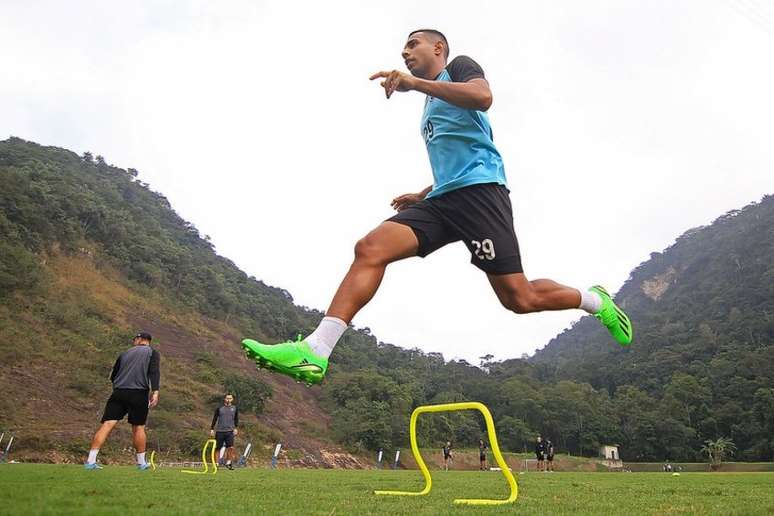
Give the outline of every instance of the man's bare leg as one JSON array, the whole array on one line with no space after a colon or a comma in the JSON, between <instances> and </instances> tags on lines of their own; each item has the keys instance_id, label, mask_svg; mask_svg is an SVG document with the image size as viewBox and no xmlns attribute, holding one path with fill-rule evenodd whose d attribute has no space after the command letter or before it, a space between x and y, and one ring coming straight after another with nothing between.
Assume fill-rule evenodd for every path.
<instances>
[{"instance_id":1,"label":"man's bare leg","mask_svg":"<svg viewBox=\"0 0 774 516\"><path fill-rule=\"evenodd\" d=\"M117 420L109 420L103 422L99 428L95 433L92 440L88 457L86 463L88 465L92 465L96 463L96 459L99 451L117 423Z\"/></svg>"},{"instance_id":2,"label":"man's bare leg","mask_svg":"<svg viewBox=\"0 0 774 516\"><path fill-rule=\"evenodd\" d=\"M311 385L323 381L328 365L328 359L337 343L358 311L370 301L378 289L388 264L417 254L419 243L414 231L407 226L394 222L386 221L356 243L354 261L339 287L325 316L314 331L303 340L267 345L247 338L241 342L249 357L254 358L260 367L266 367Z\"/></svg>"},{"instance_id":3,"label":"man's bare leg","mask_svg":"<svg viewBox=\"0 0 774 516\"><path fill-rule=\"evenodd\" d=\"M144 453L146 450L146 440L145 425L133 425L132 428L133 440L133 444L135 449L137 453Z\"/></svg>"},{"instance_id":4,"label":"man's bare leg","mask_svg":"<svg viewBox=\"0 0 774 516\"><path fill-rule=\"evenodd\" d=\"M100 449L114 428L118 421L114 420L109 420L102 423L100 427L95 434L91 443L91 449Z\"/></svg>"},{"instance_id":5,"label":"man's bare leg","mask_svg":"<svg viewBox=\"0 0 774 516\"><path fill-rule=\"evenodd\" d=\"M549 279L540 279L529 281L523 273L513 273L500 275L487 274L489 281L502 305L506 308L519 314L553 310L562 310L578 308L581 302L581 294L577 289L565 286Z\"/></svg>"},{"instance_id":6,"label":"man's bare leg","mask_svg":"<svg viewBox=\"0 0 774 516\"><path fill-rule=\"evenodd\" d=\"M355 247L355 258L348 272L339 287L326 313L327 316L335 317L349 324L356 313L370 301L380 286L386 268L389 263L417 255L418 241L412 229L402 224L385 221L358 242Z\"/></svg>"},{"instance_id":7,"label":"man's bare leg","mask_svg":"<svg viewBox=\"0 0 774 516\"><path fill-rule=\"evenodd\" d=\"M611 296L600 286L595 286L583 292L548 279L541 279L529 281L523 273L513 273L500 275L488 274L489 281L502 305L511 311L521 314L544 311L580 308L593 315L604 325L619 344L625 347L632 342L633 330L630 319L613 301Z\"/></svg>"}]
</instances>

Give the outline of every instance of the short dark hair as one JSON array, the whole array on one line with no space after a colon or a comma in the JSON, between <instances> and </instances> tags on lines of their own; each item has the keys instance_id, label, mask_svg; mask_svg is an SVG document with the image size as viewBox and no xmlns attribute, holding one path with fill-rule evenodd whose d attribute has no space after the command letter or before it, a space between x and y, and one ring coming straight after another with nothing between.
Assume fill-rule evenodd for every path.
<instances>
[{"instance_id":1,"label":"short dark hair","mask_svg":"<svg viewBox=\"0 0 774 516\"><path fill-rule=\"evenodd\" d=\"M448 60L449 54L449 45L447 40L444 34L439 31L435 29L419 29L411 32L408 36L409 38L413 35L420 32L425 33L431 34L435 36L443 42L444 48L444 58Z\"/></svg>"}]
</instances>

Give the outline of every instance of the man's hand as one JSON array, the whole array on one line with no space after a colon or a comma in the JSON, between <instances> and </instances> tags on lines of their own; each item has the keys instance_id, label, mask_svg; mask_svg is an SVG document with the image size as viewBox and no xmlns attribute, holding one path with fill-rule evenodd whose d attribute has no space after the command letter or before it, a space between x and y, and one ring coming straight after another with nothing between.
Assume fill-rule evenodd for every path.
<instances>
[{"instance_id":1,"label":"man's hand","mask_svg":"<svg viewBox=\"0 0 774 516\"><path fill-rule=\"evenodd\" d=\"M420 193L410 193L401 195L395 198L391 201L391 205L395 210L399 212L405 209L409 206L418 202L424 199L424 195Z\"/></svg>"},{"instance_id":2,"label":"man's hand","mask_svg":"<svg viewBox=\"0 0 774 516\"><path fill-rule=\"evenodd\" d=\"M212 429L210 431L210 437L215 437L215 431L216 430Z\"/></svg>"},{"instance_id":3,"label":"man's hand","mask_svg":"<svg viewBox=\"0 0 774 516\"><path fill-rule=\"evenodd\" d=\"M414 89L417 83L417 79L413 76L396 70L390 71L381 71L374 74L368 79L373 80L380 78L386 79L379 84L385 89L386 98L387 96L388 100L395 91L405 92Z\"/></svg>"},{"instance_id":4,"label":"man's hand","mask_svg":"<svg viewBox=\"0 0 774 516\"><path fill-rule=\"evenodd\" d=\"M159 391L153 391L149 402L148 407L151 408L155 407L158 403L159 399Z\"/></svg>"},{"instance_id":5,"label":"man's hand","mask_svg":"<svg viewBox=\"0 0 774 516\"><path fill-rule=\"evenodd\" d=\"M236 437L238 434L238 429L235 428L233 431L233 435Z\"/></svg>"}]
</instances>

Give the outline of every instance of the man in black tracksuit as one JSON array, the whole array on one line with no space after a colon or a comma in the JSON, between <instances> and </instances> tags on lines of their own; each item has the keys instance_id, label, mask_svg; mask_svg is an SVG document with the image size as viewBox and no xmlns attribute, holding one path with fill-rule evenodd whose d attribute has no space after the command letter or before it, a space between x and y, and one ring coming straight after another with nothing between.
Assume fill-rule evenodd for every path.
<instances>
[{"instance_id":1,"label":"man in black tracksuit","mask_svg":"<svg viewBox=\"0 0 774 516\"><path fill-rule=\"evenodd\" d=\"M546 447L546 443L543 441L541 436L537 436L535 448L535 452L538 466L538 471L545 471L545 462L547 448Z\"/></svg>"},{"instance_id":2,"label":"man in black tracksuit","mask_svg":"<svg viewBox=\"0 0 774 516\"><path fill-rule=\"evenodd\" d=\"M232 462L235 457L234 442L234 438L238 433L239 412L237 407L233 405L234 399L234 395L228 394L224 398L224 404L215 409L211 426L210 435L216 439L216 448L219 449L225 445L226 447L226 465L229 470L233 470Z\"/></svg>"},{"instance_id":3,"label":"man in black tracksuit","mask_svg":"<svg viewBox=\"0 0 774 516\"><path fill-rule=\"evenodd\" d=\"M160 369L160 354L149 345L153 337L144 331L136 335L133 340L133 347L121 354L116 361L110 376L113 387L113 391L106 405L100 428L95 433L85 467L92 470L102 468L96 461L99 450L117 423L128 414L128 421L132 426L133 442L137 455L137 464L139 469L144 470L149 467L145 459L146 440L145 429L149 408L157 405L159 397Z\"/></svg>"}]
</instances>

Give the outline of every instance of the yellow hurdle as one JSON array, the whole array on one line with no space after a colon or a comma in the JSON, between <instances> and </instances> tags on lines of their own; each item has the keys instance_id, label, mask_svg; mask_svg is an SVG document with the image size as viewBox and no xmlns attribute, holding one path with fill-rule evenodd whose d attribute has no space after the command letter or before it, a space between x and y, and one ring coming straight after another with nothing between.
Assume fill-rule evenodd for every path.
<instances>
[{"instance_id":1,"label":"yellow hurdle","mask_svg":"<svg viewBox=\"0 0 774 516\"><path fill-rule=\"evenodd\" d=\"M155 455L156 451L154 450L153 450L150 455L150 462L152 469L152 471L156 472Z\"/></svg>"},{"instance_id":2,"label":"yellow hurdle","mask_svg":"<svg viewBox=\"0 0 774 516\"><path fill-rule=\"evenodd\" d=\"M210 439L206 441L204 446L202 450L203 471L186 470L182 470L182 473L193 474L207 474L209 471L207 460L207 455L206 455L208 446L211 445L211 460L213 468L212 475L216 474L218 469L217 465L216 456L216 439Z\"/></svg>"},{"instance_id":3,"label":"yellow hurdle","mask_svg":"<svg viewBox=\"0 0 774 516\"><path fill-rule=\"evenodd\" d=\"M481 505L496 505L514 503L518 496L518 487L516 481L502 455L498 444L493 420L491 414L486 406L479 402L454 403L422 406L418 407L413 411L410 421L410 440L413 455L425 479L426 484L423 490L418 492L400 491L375 491L375 495L419 496L428 494L432 487L432 480L431 475L419 451L416 434L416 424L418 416L423 413L428 413L467 410L480 410L486 422L488 436L492 452L510 488L510 494L508 498L503 500L495 499L455 499L454 504Z\"/></svg>"}]
</instances>

